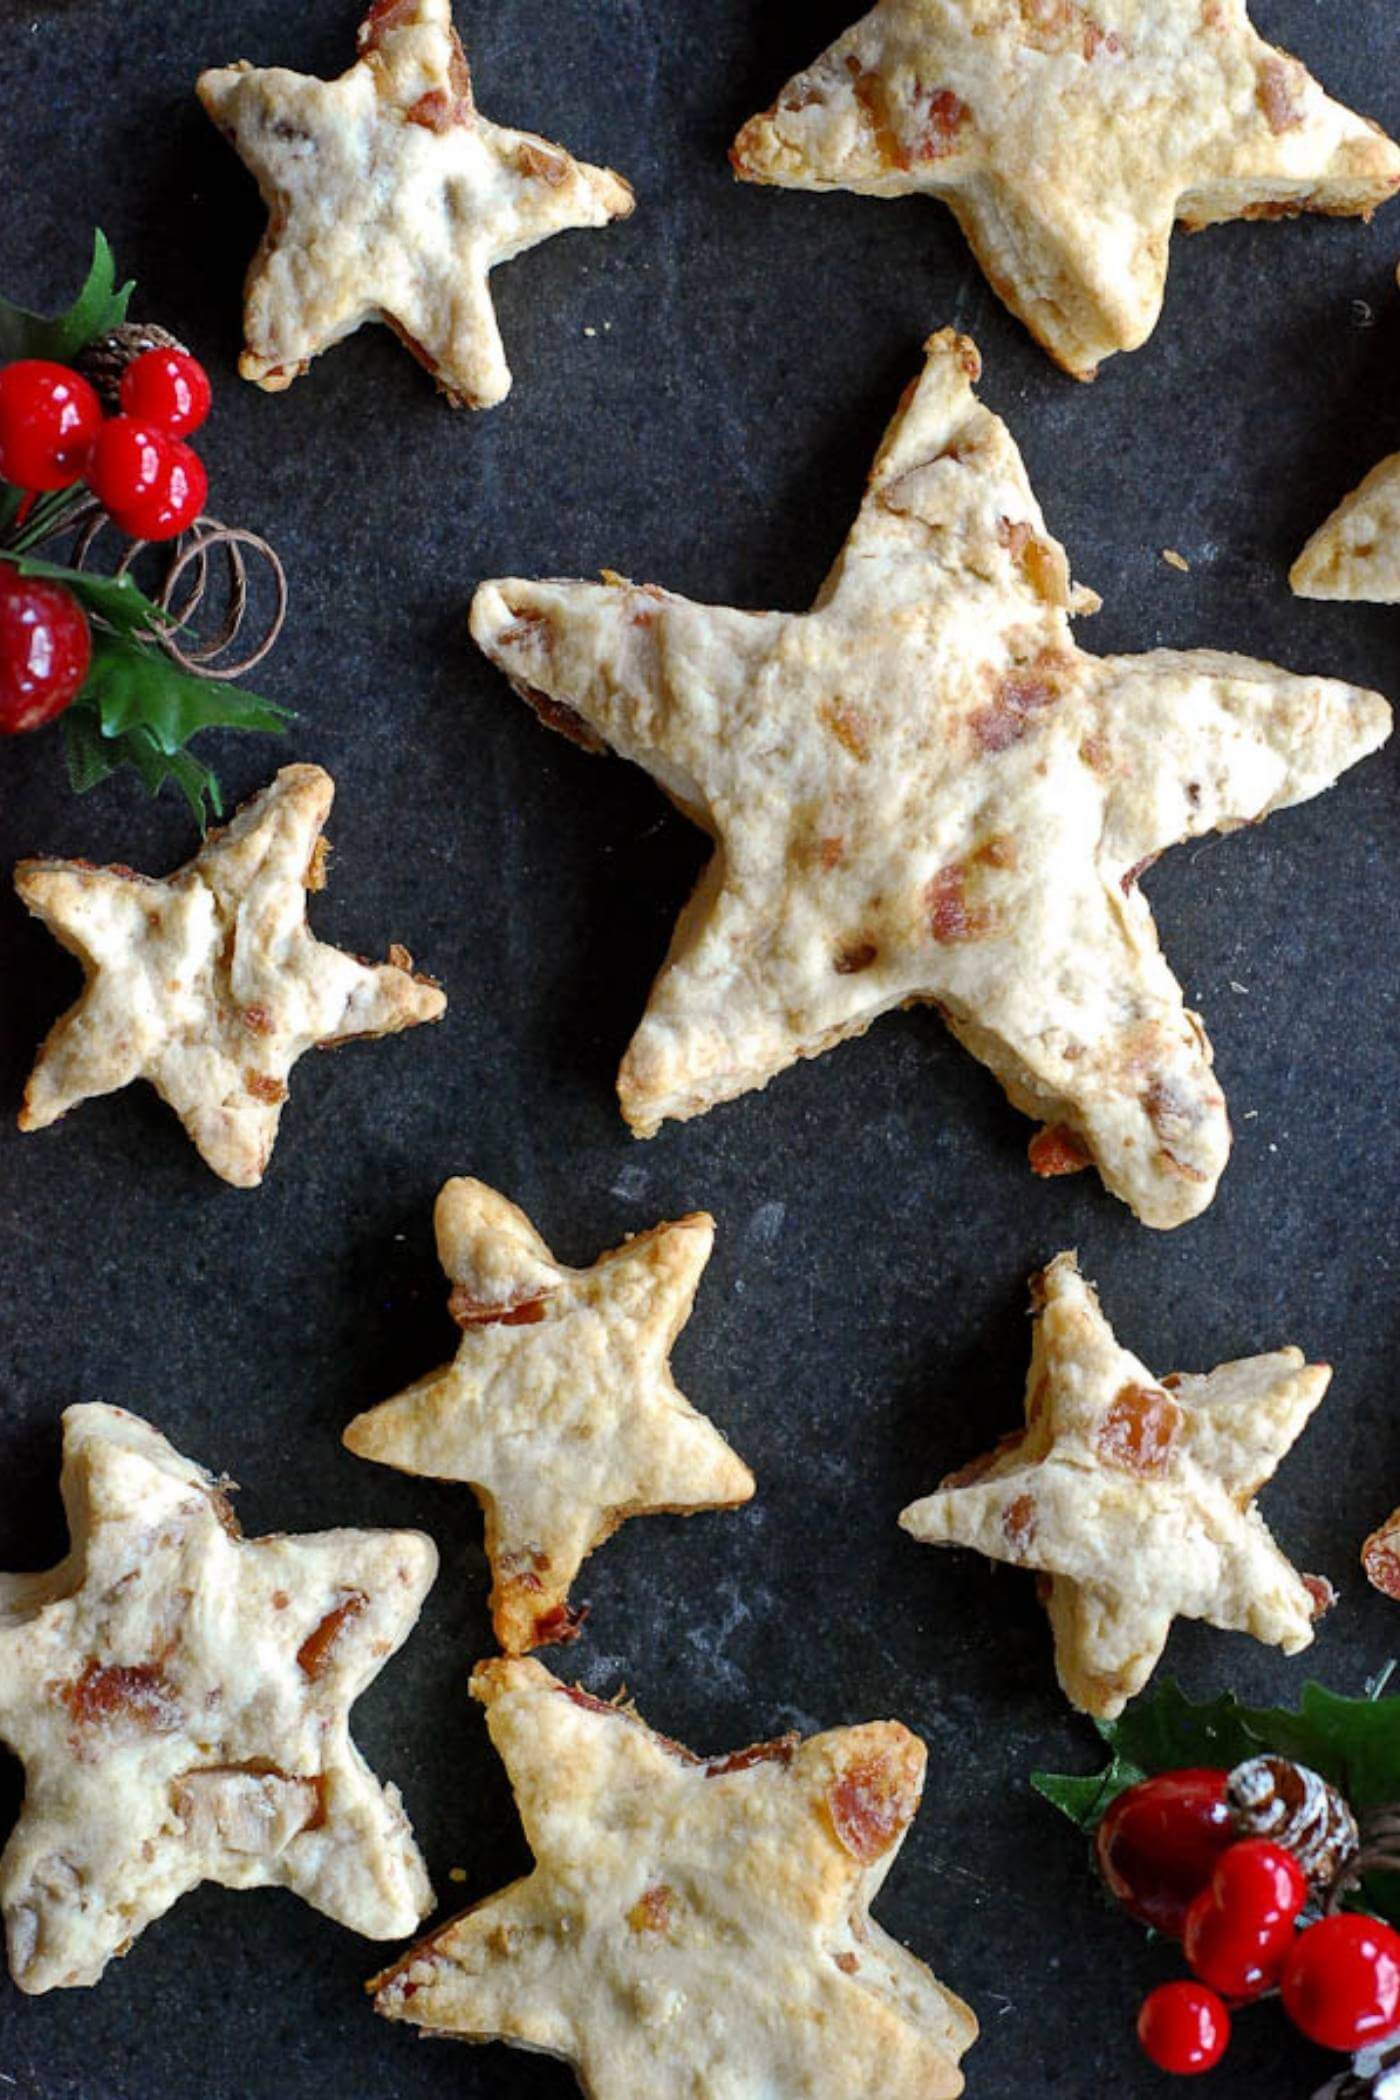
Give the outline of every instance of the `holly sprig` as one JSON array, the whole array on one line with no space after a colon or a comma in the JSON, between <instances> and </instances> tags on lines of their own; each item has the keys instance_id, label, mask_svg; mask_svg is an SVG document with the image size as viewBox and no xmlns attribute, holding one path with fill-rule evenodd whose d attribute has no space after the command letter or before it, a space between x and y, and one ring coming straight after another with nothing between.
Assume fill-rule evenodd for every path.
<instances>
[{"instance_id":1,"label":"holly sprig","mask_svg":"<svg viewBox=\"0 0 1400 2100\"><path fill-rule=\"evenodd\" d=\"M89 344L123 324L135 286L133 279L117 287L115 258L101 229L95 231L93 257L84 283L74 302L57 316L47 317L33 313L0 296L0 363L36 357L69 364Z\"/></svg>"},{"instance_id":2,"label":"holly sprig","mask_svg":"<svg viewBox=\"0 0 1400 2100\"><path fill-rule=\"evenodd\" d=\"M1030 1785L1089 1835L1095 1830L1112 1801L1130 1786L1163 1771L1203 1766L1227 1769L1261 1754L1276 1754L1312 1768L1341 1791L1358 1815L1400 1803L1400 1696L1385 1696L1391 1673L1388 1668L1361 1697L1346 1697L1312 1682L1303 1687L1298 1708L1245 1706L1231 1691L1204 1702L1194 1702L1171 1680L1134 1702L1117 1721L1095 1723L1111 1754L1108 1764L1096 1774L1084 1776L1036 1771ZM1364 1883L1364 1907L1400 1927L1400 1875L1375 1875Z\"/></svg>"},{"instance_id":3,"label":"holly sprig","mask_svg":"<svg viewBox=\"0 0 1400 2100\"><path fill-rule=\"evenodd\" d=\"M93 648L87 678L62 718L69 783L77 794L85 794L120 770L133 769L152 796L171 783L184 795L201 830L224 811L214 771L188 748L194 736L213 727L282 735L293 716L289 710L220 679L204 677L171 659L162 643L182 628L125 573L104 576L38 556L33 550L81 523L84 504L71 488L36 497L0 480L0 558L23 575L62 585L78 600L88 620ZM124 323L135 283L118 284L114 255L104 234L97 230L87 277L72 304L55 317L40 316L0 297L0 364L35 357L67 364Z\"/></svg>"}]
</instances>

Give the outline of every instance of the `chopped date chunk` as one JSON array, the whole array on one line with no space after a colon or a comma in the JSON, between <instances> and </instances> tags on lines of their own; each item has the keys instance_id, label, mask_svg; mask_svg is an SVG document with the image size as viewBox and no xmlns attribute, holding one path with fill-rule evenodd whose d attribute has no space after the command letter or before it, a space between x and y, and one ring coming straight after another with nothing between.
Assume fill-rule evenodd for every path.
<instances>
[{"instance_id":1,"label":"chopped date chunk","mask_svg":"<svg viewBox=\"0 0 1400 2100\"><path fill-rule=\"evenodd\" d=\"M1101 1422L1095 1441L1098 1455L1105 1464L1140 1477L1159 1477L1167 1468L1184 1419L1181 1409L1164 1390L1129 1384L1121 1388Z\"/></svg>"},{"instance_id":2,"label":"chopped date chunk","mask_svg":"<svg viewBox=\"0 0 1400 2100\"><path fill-rule=\"evenodd\" d=\"M297 1664L305 1676L313 1682L319 1681L331 1667L334 1651L346 1627L367 1609L370 1600L362 1591L351 1590L344 1593L331 1611L326 1614L302 1644L297 1653Z\"/></svg>"},{"instance_id":3,"label":"chopped date chunk","mask_svg":"<svg viewBox=\"0 0 1400 2100\"><path fill-rule=\"evenodd\" d=\"M963 863L954 863L940 870L931 880L925 893L934 941L946 945L975 941L986 938L997 930L997 914L986 907L970 905L967 894L967 869Z\"/></svg>"},{"instance_id":4,"label":"chopped date chunk","mask_svg":"<svg viewBox=\"0 0 1400 2100\"><path fill-rule=\"evenodd\" d=\"M870 1864L884 1856L898 1840L916 1813L919 1798L910 1767L893 1756L871 1757L853 1763L826 1788L826 1803L835 1834L844 1849L861 1864Z\"/></svg>"},{"instance_id":5,"label":"chopped date chunk","mask_svg":"<svg viewBox=\"0 0 1400 2100\"><path fill-rule=\"evenodd\" d=\"M1029 1149L1029 1159L1032 1170L1039 1178L1056 1178L1077 1173L1092 1164L1092 1156L1079 1136L1064 1124L1045 1127L1032 1139Z\"/></svg>"},{"instance_id":6,"label":"chopped date chunk","mask_svg":"<svg viewBox=\"0 0 1400 2100\"><path fill-rule=\"evenodd\" d=\"M1008 1547L1015 1556L1022 1557L1028 1552L1036 1536L1038 1525L1036 1503L1031 1495L1023 1493L1006 1506L1002 1514L1002 1531Z\"/></svg>"},{"instance_id":7,"label":"chopped date chunk","mask_svg":"<svg viewBox=\"0 0 1400 2100\"><path fill-rule=\"evenodd\" d=\"M664 1933L673 1922L676 1900L674 1891L666 1884L661 1883L647 1888L628 1913L627 1922L633 1931Z\"/></svg>"},{"instance_id":8,"label":"chopped date chunk","mask_svg":"<svg viewBox=\"0 0 1400 2100\"><path fill-rule=\"evenodd\" d=\"M144 1732L163 1733L173 1730L181 1719L177 1691L158 1665L105 1665L91 1658L80 1677L56 1688L72 1720L80 1726L91 1727L123 1723Z\"/></svg>"},{"instance_id":9,"label":"chopped date chunk","mask_svg":"<svg viewBox=\"0 0 1400 2100\"><path fill-rule=\"evenodd\" d=\"M530 140L521 142L516 155L516 162L520 172L529 177L542 180L550 187L559 187L565 182L568 172L567 162L559 155L546 152Z\"/></svg>"},{"instance_id":10,"label":"chopped date chunk","mask_svg":"<svg viewBox=\"0 0 1400 2100\"><path fill-rule=\"evenodd\" d=\"M1263 60L1258 72L1257 99L1273 133L1281 134L1302 124L1304 113L1298 97L1300 74L1295 65L1279 54L1272 54Z\"/></svg>"},{"instance_id":11,"label":"chopped date chunk","mask_svg":"<svg viewBox=\"0 0 1400 2100\"><path fill-rule=\"evenodd\" d=\"M511 1326L535 1324L543 1320L547 1312L547 1295L506 1303L486 1301L478 1298L464 1285L458 1284L452 1290L449 1300L449 1314L461 1328L490 1325L506 1325Z\"/></svg>"},{"instance_id":12,"label":"chopped date chunk","mask_svg":"<svg viewBox=\"0 0 1400 2100\"><path fill-rule=\"evenodd\" d=\"M704 1761L704 1776L708 1778L722 1776L744 1771L762 1763L789 1764L796 1752L799 1739L794 1735L787 1735L776 1739L747 1746L742 1749L714 1759Z\"/></svg>"},{"instance_id":13,"label":"chopped date chunk","mask_svg":"<svg viewBox=\"0 0 1400 2100\"><path fill-rule=\"evenodd\" d=\"M987 1476L1002 1458L1020 1449L1025 1440L1025 1432L1011 1432L1000 1439L992 1451L980 1454L974 1459L944 1477L940 1483L941 1489L950 1490L974 1485Z\"/></svg>"},{"instance_id":14,"label":"chopped date chunk","mask_svg":"<svg viewBox=\"0 0 1400 2100\"><path fill-rule=\"evenodd\" d=\"M572 1642L580 1637L588 1615L587 1608L575 1609L561 1603L535 1618L533 1628L535 1642L539 1645L560 1645ZM537 1577L527 1578L536 1588L540 1587Z\"/></svg>"}]
</instances>

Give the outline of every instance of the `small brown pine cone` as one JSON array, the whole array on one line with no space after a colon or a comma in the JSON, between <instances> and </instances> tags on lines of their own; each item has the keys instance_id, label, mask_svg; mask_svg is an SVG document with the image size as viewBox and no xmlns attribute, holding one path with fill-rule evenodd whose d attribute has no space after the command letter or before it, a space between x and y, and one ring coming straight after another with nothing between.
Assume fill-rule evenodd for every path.
<instances>
[{"instance_id":1,"label":"small brown pine cone","mask_svg":"<svg viewBox=\"0 0 1400 2100\"><path fill-rule=\"evenodd\" d=\"M104 408L113 414L120 408L120 383L127 366L138 356L151 349L186 350L186 346L166 330L154 324L125 323L114 330L93 340L76 357L75 366L95 389Z\"/></svg>"},{"instance_id":2,"label":"small brown pine cone","mask_svg":"<svg viewBox=\"0 0 1400 2100\"><path fill-rule=\"evenodd\" d=\"M1359 1850L1359 1832L1352 1811L1339 1792L1314 1771L1281 1756L1264 1755L1237 1766L1228 1777L1227 1796L1235 1830L1239 1838L1265 1838L1292 1852L1315 1894L1325 1894L1339 1871Z\"/></svg>"}]
</instances>

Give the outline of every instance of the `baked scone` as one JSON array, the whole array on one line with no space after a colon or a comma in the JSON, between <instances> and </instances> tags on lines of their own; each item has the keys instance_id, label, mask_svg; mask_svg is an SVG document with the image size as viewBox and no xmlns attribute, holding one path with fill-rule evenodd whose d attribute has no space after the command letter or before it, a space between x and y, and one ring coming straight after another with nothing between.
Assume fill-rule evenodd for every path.
<instances>
[{"instance_id":1,"label":"baked scone","mask_svg":"<svg viewBox=\"0 0 1400 2100\"><path fill-rule=\"evenodd\" d=\"M65 1411L62 1489L72 1539L69 1557L49 1574L0 1575L0 1736L25 1764L24 1809L0 1860L0 1889L13 1979L27 1993L96 1983L107 1964L187 1891L208 1880L232 1888L283 1885L350 1929L380 1940L405 1936L432 1907L432 1892L397 1791L373 1778L349 1735L348 1710L411 1632L438 1565L433 1542L417 1532L340 1531L244 1541L220 1484L132 1414L90 1404Z\"/></svg>"},{"instance_id":2,"label":"baked scone","mask_svg":"<svg viewBox=\"0 0 1400 2100\"><path fill-rule=\"evenodd\" d=\"M473 1179L454 1179L438 1195L435 1223L440 1260L453 1286L448 1306L462 1331L455 1362L350 1423L343 1440L353 1453L404 1471L472 1484L485 1512L495 1637L510 1654L575 1637L582 1620L568 1605L569 1589L585 1557L631 1516L732 1507L753 1496L754 1478L711 1423L686 1401L670 1374L669 1353L688 1316L714 1241L713 1219L700 1213L637 1235L583 1271L560 1265L524 1214L504 1196Z\"/></svg>"},{"instance_id":3,"label":"baked scone","mask_svg":"<svg viewBox=\"0 0 1400 2100\"><path fill-rule=\"evenodd\" d=\"M1162 304L1174 220L1194 229L1224 219L1290 216L1303 211L1367 215L1400 188L1400 152L1378 127L1329 99L1300 63L1256 35L1243 0L883 0L741 130L730 155L740 178L797 189L846 189L884 198L918 192L942 198L955 214L993 288L1066 371L1089 380L1104 357L1139 346L1155 328Z\"/></svg>"},{"instance_id":4,"label":"baked scone","mask_svg":"<svg viewBox=\"0 0 1400 2100\"><path fill-rule=\"evenodd\" d=\"M1108 1186L1152 1226L1176 1226L1208 1205L1229 1152L1229 1127L1205 1032L1164 961L1138 877L1169 844L1246 823L1318 792L1388 735L1390 710L1377 695L1212 650L1097 659L1075 646L1069 616L1098 602L1071 588L1065 551L1049 536L1010 432L972 393L981 364L972 342L947 330L931 339L923 378L906 395L876 460L861 514L812 613L802 616L703 607L651 586L495 580L480 587L471 615L475 639L552 728L640 763L717 842L618 1076L623 1115L641 1136L763 1084L799 1057L816 1055L899 1005L933 1000L958 1038L996 1073L1015 1105L1048 1127L1031 1152L1042 1174L1095 1162Z\"/></svg>"},{"instance_id":5,"label":"baked scone","mask_svg":"<svg viewBox=\"0 0 1400 2100\"><path fill-rule=\"evenodd\" d=\"M14 885L26 906L82 964L88 981L80 998L47 1037L27 1087L19 1124L23 1131L43 1130L80 1103L145 1078L177 1114L205 1161L226 1182L245 1189L260 1183L273 1149L292 1068L307 1050L395 1032L440 1018L447 1003L437 984L413 974L412 957L396 946L388 963L375 967L316 940L305 923L306 892L324 887L327 846L320 837L336 790L330 776L317 766L294 764L242 808L224 830L210 833L196 857L164 881L86 862L36 859L18 864Z\"/></svg>"},{"instance_id":6,"label":"baked scone","mask_svg":"<svg viewBox=\"0 0 1400 2100\"><path fill-rule=\"evenodd\" d=\"M1382 460L1312 536L1290 571L1290 585L1296 595L1310 599L1400 603L1400 452Z\"/></svg>"},{"instance_id":7,"label":"baked scone","mask_svg":"<svg viewBox=\"0 0 1400 2100\"><path fill-rule=\"evenodd\" d=\"M950 2100L964 2089L957 2062L978 2034L973 2013L866 1915L918 1808L926 1763L923 1744L895 1721L838 1729L801 1742L793 1736L712 1760L700 1760L629 1713L559 1683L535 1661L499 1660L481 1665L471 1683L512 1781L535 1871L433 1934L370 1984L378 2012L443 2036L505 2041L569 2061L592 2100L696 2100L700 2094L790 2100Z\"/></svg>"},{"instance_id":8,"label":"baked scone","mask_svg":"<svg viewBox=\"0 0 1400 2100\"><path fill-rule=\"evenodd\" d=\"M998 1561L1039 1571L1041 1594L1051 1621L1060 1684L1075 1707L1100 1719L1113 1719L1147 1682L1160 1659L1175 1616L1199 1619L1296 1653L1311 1643L1315 1621L1333 1602L1332 1587L1320 1578L1298 1574L1276 1545L1253 1501L1320 1403L1331 1379L1329 1366L1308 1365L1295 1347L1221 1366L1207 1375L1175 1374L1160 1380L1118 1343L1072 1253L1062 1253L1033 1284L1034 1345L1025 1398L1026 1427L902 1512L901 1526L926 1544L968 1546Z\"/></svg>"},{"instance_id":9,"label":"baked scone","mask_svg":"<svg viewBox=\"0 0 1400 2100\"><path fill-rule=\"evenodd\" d=\"M543 138L494 125L476 110L468 65L452 23L452 0L375 0L358 31L358 61L330 83L282 69L254 69L245 62L203 73L196 86L201 102L255 176L269 211L269 228L247 276L242 375L270 392L287 388L320 352L372 319L387 322L454 404L485 408L504 400L511 383L488 283L492 268L564 229L603 225L634 210L633 190L614 172L585 165Z\"/></svg>"}]
</instances>

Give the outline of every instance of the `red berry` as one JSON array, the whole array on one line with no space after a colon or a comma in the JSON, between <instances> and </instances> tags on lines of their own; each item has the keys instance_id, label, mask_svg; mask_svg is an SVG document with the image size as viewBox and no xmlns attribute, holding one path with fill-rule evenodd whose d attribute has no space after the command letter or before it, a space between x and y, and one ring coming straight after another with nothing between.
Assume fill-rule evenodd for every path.
<instances>
[{"instance_id":1,"label":"red berry","mask_svg":"<svg viewBox=\"0 0 1400 2100\"><path fill-rule=\"evenodd\" d=\"M212 389L204 366L186 351L169 348L153 348L135 357L122 374L120 385L121 407L125 412L178 438L187 437L204 423L211 407Z\"/></svg>"},{"instance_id":2,"label":"red berry","mask_svg":"<svg viewBox=\"0 0 1400 2100\"><path fill-rule=\"evenodd\" d=\"M74 595L62 585L22 575L12 563L0 561L0 734L15 734L39 728L62 712L75 699L87 675L91 654L91 637L83 611Z\"/></svg>"},{"instance_id":3,"label":"red berry","mask_svg":"<svg viewBox=\"0 0 1400 2100\"><path fill-rule=\"evenodd\" d=\"M1099 1867L1109 1890L1134 1917L1169 1937L1180 1938L1188 1902L1210 1879L1216 1860L1233 1841L1233 1827L1225 1796L1227 1773L1218 1770L1188 1769L1157 1775L1126 1790L1113 1801L1099 1825L1095 1843Z\"/></svg>"},{"instance_id":4,"label":"red berry","mask_svg":"<svg viewBox=\"0 0 1400 2100\"><path fill-rule=\"evenodd\" d=\"M1308 1882L1294 1855L1284 1848L1265 1839L1249 1839L1231 1846L1221 1857L1212 1876L1211 1888L1216 1905L1242 1929L1253 1927L1263 1930L1281 1923L1292 1925L1308 1901Z\"/></svg>"},{"instance_id":5,"label":"red berry","mask_svg":"<svg viewBox=\"0 0 1400 2100\"><path fill-rule=\"evenodd\" d=\"M1322 1920L1297 1935L1282 1976L1282 2000L1290 2019L1309 2039L1327 2048L1350 2053L1385 2037L1400 2024L1400 1934L1381 1921L1358 1914L1339 1914Z\"/></svg>"},{"instance_id":6,"label":"red berry","mask_svg":"<svg viewBox=\"0 0 1400 2100\"><path fill-rule=\"evenodd\" d=\"M102 409L94 389L79 373L50 360L28 359L11 363L0 370L0 478L28 491L47 491L67 487L81 479L91 448L102 422Z\"/></svg>"},{"instance_id":7,"label":"red berry","mask_svg":"<svg viewBox=\"0 0 1400 2100\"><path fill-rule=\"evenodd\" d=\"M207 493L207 477L202 463L190 447L151 424L124 414L110 419L100 432L88 473L89 484L118 527L136 539L159 540L176 536L198 517Z\"/></svg>"},{"instance_id":8,"label":"red berry","mask_svg":"<svg viewBox=\"0 0 1400 2100\"><path fill-rule=\"evenodd\" d=\"M1213 1991L1196 1983L1183 1981L1166 1984L1151 1992L1140 2009L1137 2024L1138 2040L1149 2059L1162 2070L1185 2076L1212 2070L1222 2058L1230 2040L1230 2016L1223 2002Z\"/></svg>"},{"instance_id":9,"label":"red berry","mask_svg":"<svg viewBox=\"0 0 1400 2100\"><path fill-rule=\"evenodd\" d=\"M116 415L104 424L95 443L86 478L94 494L120 528L140 537L139 524L130 521L157 501L173 443L162 430L125 415Z\"/></svg>"},{"instance_id":10,"label":"red berry","mask_svg":"<svg viewBox=\"0 0 1400 2100\"><path fill-rule=\"evenodd\" d=\"M1263 1927L1247 1922L1241 1923L1217 1904L1212 1888L1206 1888L1193 1900L1186 1913L1183 1941L1186 1958L1194 1974L1227 1999L1242 2000L1258 1996L1277 1981L1294 1936L1292 1920L1280 1920Z\"/></svg>"},{"instance_id":11,"label":"red berry","mask_svg":"<svg viewBox=\"0 0 1400 2100\"><path fill-rule=\"evenodd\" d=\"M142 536L151 540L169 539L188 529L200 516L207 494L207 474L201 459L187 444L177 440L172 442L158 510L144 525Z\"/></svg>"}]
</instances>

